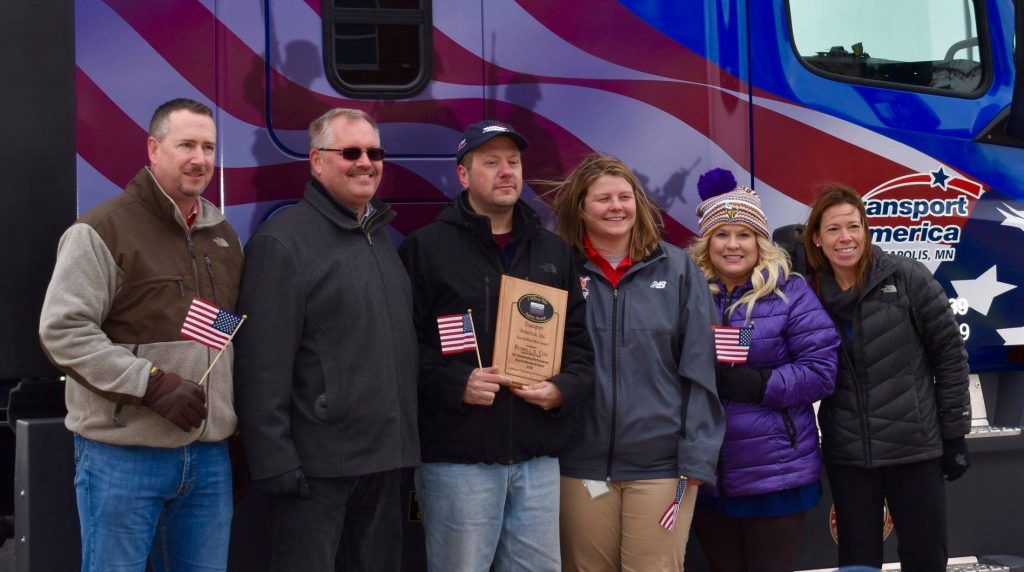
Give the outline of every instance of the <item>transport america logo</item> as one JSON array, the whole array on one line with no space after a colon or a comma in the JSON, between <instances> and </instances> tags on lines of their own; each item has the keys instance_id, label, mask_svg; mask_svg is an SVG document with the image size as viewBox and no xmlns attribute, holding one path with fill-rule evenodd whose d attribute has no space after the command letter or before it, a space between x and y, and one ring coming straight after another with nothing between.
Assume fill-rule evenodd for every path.
<instances>
[{"instance_id":1,"label":"transport america logo","mask_svg":"<svg viewBox=\"0 0 1024 572\"><path fill-rule=\"evenodd\" d=\"M955 260L957 249L962 237L963 228L975 204L986 191L981 184L958 175L940 165L933 171L904 175L881 184L864 195L864 200L873 242L887 251L919 260L932 268L939 262Z\"/></svg>"},{"instance_id":2,"label":"transport america logo","mask_svg":"<svg viewBox=\"0 0 1024 572\"><path fill-rule=\"evenodd\" d=\"M931 271L946 290L974 368L1002 367L1010 357L1008 353L995 352L994 347L1024 346L1024 325L1021 321L1020 309L1024 303L1024 269L1015 246L1020 244L1024 230L1024 203L996 187L987 186L958 174L948 167L940 165L933 170L901 176L883 183L864 195L865 206L873 242L885 250L919 260Z\"/></svg>"}]
</instances>

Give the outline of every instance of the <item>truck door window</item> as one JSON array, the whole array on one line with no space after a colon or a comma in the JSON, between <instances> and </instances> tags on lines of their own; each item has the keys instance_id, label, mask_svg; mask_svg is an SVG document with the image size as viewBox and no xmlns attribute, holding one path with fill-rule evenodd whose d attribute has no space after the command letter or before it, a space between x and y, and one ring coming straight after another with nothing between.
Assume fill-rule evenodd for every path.
<instances>
[{"instance_id":1,"label":"truck door window","mask_svg":"<svg viewBox=\"0 0 1024 572\"><path fill-rule=\"evenodd\" d=\"M882 82L916 90L965 95L976 94L985 83L983 61L986 45L980 44L975 7L972 0L862 0L855 2L832 0L789 0L789 12L794 46L801 59L811 70L824 75L871 83Z\"/></svg>"},{"instance_id":2,"label":"truck door window","mask_svg":"<svg viewBox=\"0 0 1024 572\"><path fill-rule=\"evenodd\" d=\"M432 23L431 19L430 0L324 0L323 9L325 72L333 87L346 96L357 98L407 97L421 91L430 77Z\"/></svg>"}]
</instances>

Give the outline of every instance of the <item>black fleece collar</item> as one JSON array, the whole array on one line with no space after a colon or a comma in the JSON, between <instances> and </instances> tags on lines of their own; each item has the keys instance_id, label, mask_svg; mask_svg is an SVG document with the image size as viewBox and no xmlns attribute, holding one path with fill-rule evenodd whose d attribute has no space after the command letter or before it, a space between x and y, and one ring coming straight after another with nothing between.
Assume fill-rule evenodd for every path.
<instances>
[{"instance_id":1,"label":"black fleece collar","mask_svg":"<svg viewBox=\"0 0 1024 572\"><path fill-rule=\"evenodd\" d=\"M329 220L340 227L351 230L359 229L361 225L356 213L344 205L335 200L321 183L315 179L311 179L307 185L304 199ZM381 215L388 214L386 220L390 221L394 215L389 206L374 195L368 203L374 209L371 217L367 222L368 227L374 221L380 219Z\"/></svg>"},{"instance_id":2,"label":"black fleece collar","mask_svg":"<svg viewBox=\"0 0 1024 572\"><path fill-rule=\"evenodd\" d=\"M453 201L448 208L443 211L438 220L452 224L468 227L478 238L483 239L493 240L490 218L475 212L470 205L468 197L468 191L463 191ZM533 235L540 227L540 217L524 200L520 199L514 204L513 221L513 233L512 244L518 243L522 239Z\"/></svg>"}]
</instances>

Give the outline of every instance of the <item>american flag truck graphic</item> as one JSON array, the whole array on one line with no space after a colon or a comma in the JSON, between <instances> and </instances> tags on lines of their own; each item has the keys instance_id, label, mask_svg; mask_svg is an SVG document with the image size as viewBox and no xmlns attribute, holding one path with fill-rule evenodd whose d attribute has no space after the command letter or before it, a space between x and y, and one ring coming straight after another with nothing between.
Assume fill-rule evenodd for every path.
<instances>
[{"instance_id":1,"label":"american flag truck graphic","mask_svg":"<svg viewBox=\"0 0 1024 572\"><path fill-rule=\"evenodd\" d=\"M460 190L453 158L464 126L489 117L510 123L532 143L524 156L525 197L550 221L544 182L562 176L591 151L612 152L630 165L665 214L665 239L684 246L696 231L697 177L709 168L724 167L760 194L772 229L803 222L817 190L828 181L847 184L864 194L875 244L925 263L946 290L986 399L975 417L1008 426L976 449L998 458L1020 457L1024 365L1024 90L1020 86L1019 0L868 0L852 3L812 0L189 0L74 0L73 9L77 207L79 213L118 193L147 160L143 142L153 108L171 97L192 97L214 108L218 129L217 172L205 196L220 206L244 242L270 216L298 199L309 176L307 128L311 119L336 106L361 108L377 119L388 158L379 194L399 212L393 228L398 240L434 217ZM980 482L950 485L950 553L959 556L1024 551L1021 527L997 524L1022 513L1022 500L1006 498L999 468L979 493ZM238 507L232 568L254 571L265 565L266 540L252 521L265 515L251 498ZM808 518L800 564L807 569L834 565L834 549L825 512ZM896 561L894 542L886 542L886 561ZM409 515L415 544L415 507ZM412 556L407 569L423 569Z\"/></svg>"}]
</instances>

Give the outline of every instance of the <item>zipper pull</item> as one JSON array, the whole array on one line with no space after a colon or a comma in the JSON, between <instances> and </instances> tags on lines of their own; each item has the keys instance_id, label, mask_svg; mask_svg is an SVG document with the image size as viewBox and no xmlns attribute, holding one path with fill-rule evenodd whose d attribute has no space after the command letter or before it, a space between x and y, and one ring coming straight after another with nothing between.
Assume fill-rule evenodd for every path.
<instances>
[{"instance_id":1,"label":"zipper pull","mask_svg":"<svg viewBox=\"0 0 1024 572\"><path fill-rule=\"evenodd\" d=\"M204 254L204 259L206 267L208 272L208 276L210 283L212 297L214 302L218 302L217 295L216 287L216 283L214 279L213 271L212 262L208 254Z\"/></svg>"}]
</instances>

